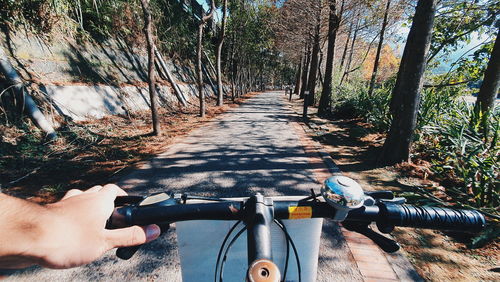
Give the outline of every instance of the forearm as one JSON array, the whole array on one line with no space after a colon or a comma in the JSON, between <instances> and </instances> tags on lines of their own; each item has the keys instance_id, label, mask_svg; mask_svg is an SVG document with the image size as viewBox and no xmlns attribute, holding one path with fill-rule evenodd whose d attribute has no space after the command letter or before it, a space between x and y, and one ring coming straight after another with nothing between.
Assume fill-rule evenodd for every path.
<instances>
[{"instance_id":1,"label":"forearm","mask_svg":"<svg viewBox=\"0 0 500 282\"><path fill-rule=\"evenodd\" d=\"M19 268L36 264L51 268L66 268L78 266L89 263L97 259L110 249L117 247L130 246L143 244L158 237L160 233L159 226L151 225L143 227L135 226L110 230L106 229L106 222L114 210L114 201L117 195L126 195L126 193L116 185L109 184L104 186L95 186L84 192L79 190L70 190L60 201L46 206L42 206L5 195L0 193L0 268Z\"/></svg>"},{"instance_id":2,"label":"forearm","mask_svg":"<svg viewBox=\"0 0 500 282\"><path fill-rule=\"evenodd\" d=\"M8 196L0 192L0 268L12 268L25 267L37 263L40 258L35 252L39 249L39 242L46 237L47 223L51 221L49 210L45 207L23 200Z\"/></svg>"}]
</instances>

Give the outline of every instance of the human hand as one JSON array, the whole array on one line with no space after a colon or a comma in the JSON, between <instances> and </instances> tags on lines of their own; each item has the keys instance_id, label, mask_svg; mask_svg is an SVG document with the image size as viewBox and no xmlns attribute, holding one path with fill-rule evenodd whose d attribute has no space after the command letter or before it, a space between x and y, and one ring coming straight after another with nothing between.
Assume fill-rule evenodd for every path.
<instances>
[{"instance_id":1,"label":"human hand","mask_svg":"<svg viewBox=\"0 0 500 282\"><path fill-rule=\"evenodd\" d=\"M90 263L112 248L139 245L155 239L160 235L160 228L156 225L151 225L144 227L135 226L111 230L105 229L106 222L114 210L114 201L116 197L126 195L126 193L116 185L110 184L103 186L95 186L84 192L77 190L70 190L61 201L47 206L57 220L57 223L52 225L52 229L47 233L46 243L43 247L45 255L41 261L42 266L53 268L67 268Z\"/></svg>"}]
</instances>

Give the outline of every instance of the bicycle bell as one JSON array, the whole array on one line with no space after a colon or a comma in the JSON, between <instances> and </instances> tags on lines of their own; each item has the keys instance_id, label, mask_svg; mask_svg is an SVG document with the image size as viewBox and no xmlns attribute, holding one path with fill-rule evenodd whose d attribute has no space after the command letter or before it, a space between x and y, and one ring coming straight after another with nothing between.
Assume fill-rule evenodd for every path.
<instances>
[{"instance_id":1,"label":"bicycle bell","mask_svg":"<svg viewBox=\"0 0 500 282\"><path fill-rule=\"evenodd\" d=\"M327 179L324 183L324 185L321 190L322 195L326 202L335 208L336 212L333 221L342 221L346 218L349 211L360 207L363 205L365 196L361 186L351 178L343 176L334 176Z\"/></svg>"}]
</instances>

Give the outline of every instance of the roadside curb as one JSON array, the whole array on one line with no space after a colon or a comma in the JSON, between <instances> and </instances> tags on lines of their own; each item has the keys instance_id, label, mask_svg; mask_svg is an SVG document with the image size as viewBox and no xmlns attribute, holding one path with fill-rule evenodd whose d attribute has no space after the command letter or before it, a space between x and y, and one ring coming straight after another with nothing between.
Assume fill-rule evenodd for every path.
<instances>
[{"instance_id":1,"label":"roadside curb","mask_svg":"<svg viewBox=\"0 0 500 282\"><path fill-rule=\"evenodd\" d=\"M350 251L350 257L355 261L359 271L364 281L424 281L418 274L409 260L403 253L399 252L392 254L384 253L373 241L358 233L349 231L341 226L341 231L344 238ZM330 176L343 174L330 156L319 142L312 139L315 133L308 125L303 122L297 120L293 122L293 126L309 158L309 161L313 167L313 172L317 182L321 184Z\"/></svg>"}]
</instances>

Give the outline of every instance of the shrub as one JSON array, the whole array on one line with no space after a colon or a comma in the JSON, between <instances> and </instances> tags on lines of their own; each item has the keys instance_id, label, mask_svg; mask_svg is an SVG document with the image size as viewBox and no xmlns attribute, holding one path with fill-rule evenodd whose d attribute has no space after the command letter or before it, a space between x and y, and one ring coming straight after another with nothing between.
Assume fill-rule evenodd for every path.
<instances>
[{"instance_id":1,"label":"shrub","mask_svg":"<svg viewBox=\"0 0 500 282\"><path fill-rule=\"evenodd\" d=\"M350 83L336 89L337 93L336 100L333 101L332 105L332 109L334 116L344 118L360 118L373 125L374 130L381 132L388 130L390 124L389 105L393 80L390 80L379 88L375 90L372 96L368 96L366 87L362 84Z\"/></svg>"},{"instance_id":2,"label":"shrub","mask_svg":"<svg viewBox=\"0 0 500 282\"><path fill-rule=\"evenodd\" d=\"M422 140L420 146L422 150L429 154L433 164L432 170L444 179L453 179L449 183L448 192L452 193L477 207L497 207L500 203L499 192L500 184L498 180L498 164L500 152L500 147L498 143L498 138L500 131L500 115L497 109L487 116L483 116L475 112L472 105L462 102L455 102L444 111L428 125L422 128Z\"/></svg>"},{"instance_id":3,"label":"shrub","mask_svg":"<svg viewBox=\"0 0 500 282\"><path fill-rule=\"evenodd\" d=\"M418 154L433 164L431 168L447 189L447 193L462 204L485 208L495 213L494 208L500 204L499 190L500 186L498 175L500 148L498 141L500 133L500 114L498 108L486 117L475 112L472 105L462 100L461 96L467 92L466 86L455 86L453 87L443 87L425 88L422 93L415 135L414 155ZM349 82L336 89L336 95L332 105L333 116L344 118L360 118L373 125L374 129L381 132L388 131L391 119L389 109L391 93L394 83L394 79L388 81L376 89L372 97L367 96L366 86L361 82Z\"/></svg>"}]
</instances>

